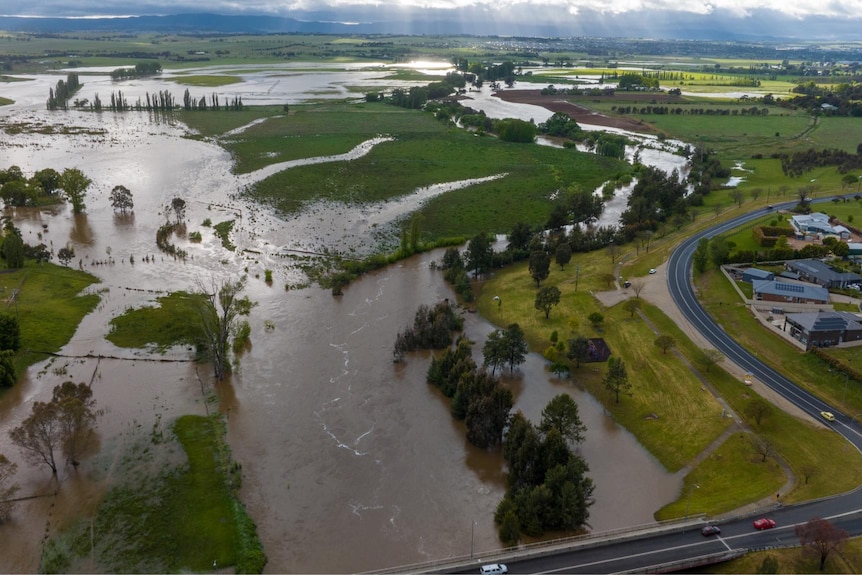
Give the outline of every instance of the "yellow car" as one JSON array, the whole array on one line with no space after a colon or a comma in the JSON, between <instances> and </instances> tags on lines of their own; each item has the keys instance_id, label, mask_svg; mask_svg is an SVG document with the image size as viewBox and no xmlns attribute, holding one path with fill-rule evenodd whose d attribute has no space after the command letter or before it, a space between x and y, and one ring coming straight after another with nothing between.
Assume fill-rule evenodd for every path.
<instances>
[{"instance_id":1,"label":"yellow car","mask_svg":"<svg viewBox=\"0 0 862 575\"><path fill-rule=\"evenodd\" d=\"M820 414L824 419L830 422L835 422L836 420L835 416L830 412L825 411L821 411Z\"/></svg>"}]
</instances>

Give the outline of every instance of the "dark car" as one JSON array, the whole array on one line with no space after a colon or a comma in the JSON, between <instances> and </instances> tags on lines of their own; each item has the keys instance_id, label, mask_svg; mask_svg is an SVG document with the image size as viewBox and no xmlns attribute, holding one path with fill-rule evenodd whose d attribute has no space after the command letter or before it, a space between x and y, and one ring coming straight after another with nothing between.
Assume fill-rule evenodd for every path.
<instances>
[{"instance_id":1,"label":"dark car","mask_svg":"<svg viewBox=\"0 0 862 575\"><path fill-rule=\"evenodd\" d=\"M758 530L770 529L775 527L776 524L774 520L767 518L761 518L754 521L753 524L754 528Z\"/></svg>"},{"instance_id":2,"label":"dark car","mask_svg":"<svg viewBox=\"0 0 862 575\"><path fill-rule=\"evenodd\" d=\"M720 535L721 531L719 527L714 525L707 525L702 528L701 532L703 536Z\"/></svg>"}]
</instances>

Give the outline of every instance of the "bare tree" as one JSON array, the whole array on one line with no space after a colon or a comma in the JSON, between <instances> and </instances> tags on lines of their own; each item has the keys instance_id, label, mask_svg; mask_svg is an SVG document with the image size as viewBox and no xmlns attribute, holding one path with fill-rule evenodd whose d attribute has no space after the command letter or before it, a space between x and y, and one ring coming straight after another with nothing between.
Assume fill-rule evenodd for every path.
<instances>
[{"instance_id":1,"label":"bare tree","mask_svg":"<svg viewBox=\"0 0 862 575\"><path fill-rule=\"evenodd\" d=\"M0 523L4 522L8 517L14 504L12 500L19 488L18 484L11 481L17 469L17 465L9 460L2 454L0 454Z\"/></svg>"},{"instance_id":2,"label":"bare tree","mask_svg":"<svg viewBox=\"0 0 862 575\"><path fill-rule=\"evenodd\" d=\"M759 187L757 187L750 190L751 199L755 201L762 195L763 189Z\"/></svg>"},{"instance_id":3,"label":"bare tree","mask_svg":"<svg viewBox=\"0 0 862 575\"><path fill-rule=\"evenodd\" d=\"M43 463L50 467L53 474L57 474L58 467L55 454L61 449L62 439L59 419L57 415L57 405L54 401L48 403L36 401L33 405L31 415L23 421L21 425L11 430L10 435L12 442L20 448L25 458L30 463L36 465Z\"/></svg>"},{"instance_id":4,"label":"bare tree","mask_svg":"<svg viewBox=\"0 0 862 575\"><path fill-rule=\"evenodd\" d=\"M745 198L745 194L739 188L735 188L730 192L730 196L739 208L743 203Z\"/></svg>"},{"instance_id":5,"label":"bare tree","mask_svg":"<svg viewBox=\"0 0 862 575\"><path fill-rule=\"evenodd\" d=\"M199 280L198 285L201 293L200 304L198 308L201 329L207 351L212 361L216 379L221 381L230 370L229 345L229 339L239 315L248 315L254 304L246 297L241 298L240 294L245 286L246 278L242 276L240 280L219 282L213 280L208 288Z\"/></svg>"},{"instance_id":6,"label":"bare tree","mask_svg":"<svg viewBox=\"0 0 862 575\"><path fill-rule=\"evenodd\" d=\"M612 243L606 247L606 251L607 255L611 258L613 264L615 264L616 259L620 254L620 248L616 244Z\"/></svg>"},{"instance_id":7,"label":"bare tree","mask_svg":"<svg viewBox=\"0 0 862 575\"><path fill-rule=\"evenodd\" d=\"M765 463L767 459L772 452L772 447L770 443L762 438L752 435L751 440L751 445L757 455L761 457L761 463Z\"/></svg>"},{"instance_id":8,"label":"bare tree","mask_svg":"<svg viewBox=\"0 0 862 575\"><path fill-rule=\"evenodd\" d=\"M623 310L630 312L630 317L633 317L634 313L635 313L640 309L642 305L642 301L638 299L632 299L630 298L623 303Z\"/></svg>"},{"instance_id":9,"label":"bare tree","mask_svg":"<svg viewBox=\"0 0 862 575\"><path fill-rule=\"evenodd\" d=\"M176 217L176 223L178 224L182 222L184 218L186 207L186 202L181 198L177 197L172 199L170 207L174 212Z\"/></svg>"},{"instance_id":10,"label":"bare tree","mask_svg":"<svg viewBox=\"0 0 862 575\"><path fill-rule=\"evenodd\" d=\"M675 340L672 336L668 335L659 335L654 342L655 346L660 349L664 355L669 349L674 348L676 344Z\"/></svg>"},{"instance_id":11,"label":"bare tree","mask_svg":"<svg viewBox=\"0 0 862 575\"><path fill-rule=\"evenodd\" d=\"M823 572L826 560L830 552L840 547L848 539L848 533L825 519L816 517L803 524L796 525L795 532L800 540L800 544L808 551L819 556L820 561L819 568Z\"/></svg>"},{"instance_id":12,"label":"bare tree","mask_svg":"<svg viewBox=\"0 0 862 575\"><path fill-rule=\"evenodd\" d=\"M772 405L767 401L760 397L754 397L746 406L744 412L745 414L755 420L758 427L759 427L763 419L767 417L772 413L773 409Z\"/></svg>"},{"instance_id":13,"label":"bare tree","mask_svg":"<svg viewBox=\"0 0 862 575\"><path fill-rule=\"evenodd\" d=\"M91 387L84 383L77 384L68 381L54 388L52 401L58 405L57 416L59 420L61 436L61 449L67 461L75 467L79 466L79 459L94 435L94 425L97 418L101 413L95 409L95 401Z\"/></svg>"},{"instance_id":14,"label":"bare tree","mask_svg":"<svg viewBox=\"0 0 862 575\"><path fill-rule=\"evenodd\" d=\"M718 364L724 360L724 356L721 352L715 349L703 348L703 354L701 360L706 367L707 372L711 371L710 370L711 366Z\"/></svg>"},{"instance_id":15,"label":"bare tree","mask_svg":"<svg viewBox=\"0 0 862 575\"><path fill-rule=\"evenodd\" d=\"M635 297L638 298L641 292L645 287L646 283L640 280L635 281L631 282L631 287L635 294Z\"/></svg>"}]
</instances>

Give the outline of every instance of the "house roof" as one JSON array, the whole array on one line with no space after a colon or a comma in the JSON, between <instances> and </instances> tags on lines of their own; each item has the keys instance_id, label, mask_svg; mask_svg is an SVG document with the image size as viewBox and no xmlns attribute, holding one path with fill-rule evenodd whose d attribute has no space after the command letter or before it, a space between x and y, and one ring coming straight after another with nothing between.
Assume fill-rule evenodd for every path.
<instances>
[{"instance_id":1,"label":"house roof","mask_svg":"<svg viewBox=\"0 0 862 575\"><path fill-rule=\"evenodd\" d=\"M820 260L812 259L796 260L787 262L787 266L793 269L826 282L854 282L862 280L862 276L851 272L837 272Z\"/></svg>"},{"instance_id":2,"label":"house roof","mask_svg":"<svg viewBox=\"0 0 862 575\"><path fill-rule=\"evenodd\" d=\"M791 217L791 222L796 229L804 231L817 231L837 235L843 232L850 232L845 226L839 226L833 227L829 222L829 215L819 212L809 214L804 214L796 215Z\"/></svg>"},{"instance_id":3,"label":"house roof","mask_svg":"<svg viewBox=\"0 0 862 575\"><path fill-rule=\"evenodd\" d=\"M743 269L743 274L747 276L751 277L755 279L769 279L774 276L773 272L768 271L755 268L749 268L744 270Z\"/></svg>"},{"instance_id":4,"label":"house roof","mask_svg":"<svg viewBox=\"0 0 862 575\"><path fill-rule=\"evenodd\" d=\"M785 297L797 298L828 302L829 294L828 290L822 287L803 283L798 283L782 282L774 280L754 280L752 283L755 294L767 294Z\"/></svg>"},{"instance_id":5,"label":"house roof","mask_svg":"<svg viewBox=\"0 0 862 575\"><path fill-rule=\"evenodd\" d=\"M821 311L823 312L808 312L787 314L786 319L805 329L809 332L816 331L855 331L862 330L862 316L849 312Z\"/></svg>"}]
</instances>

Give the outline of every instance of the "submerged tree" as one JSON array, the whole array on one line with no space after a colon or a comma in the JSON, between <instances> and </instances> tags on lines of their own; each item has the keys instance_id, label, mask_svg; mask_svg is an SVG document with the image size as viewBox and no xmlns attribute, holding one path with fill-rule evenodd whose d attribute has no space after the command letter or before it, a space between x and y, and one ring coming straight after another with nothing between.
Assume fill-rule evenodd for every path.
<instances>
[{"instance_id":1,"label":"submerged tree","mask_svg":"<svg viewBox=\"0 0 862 575\"><path fill-rule=\"evenodd\" d=\"M229 339L239 315L248 315L254 305L247 296L241 298L240 294L245 287L246 277L237 280L219 283L214 280L208 288L199 282L199 286L202 296L199 300L198 310L203 341L207 353L212 361L216 379L222 380L230 370L229 345Z\"/></svg>"},{"instance_id":2,"label":"submerged tree","mask_svg":"<svg viewBox=\"0 0 862 575\"><path fill-rule=\"evenodd\" d=\"M44 463L50 467L53 474L57 474L58 467L56 455L62 445L62 438L57 404L53 402L41 402L37 401L33 404L31 415L24 420L21 425L11 430L10 435L12 442L20 448L25 458L30 463L36 465Z\"/></svg>"},{"instance_id":3,"label":"submerged tree","mask_svg":"<svg viewBox=\"0 0 862 575\"><path fill-rule=\"evenodd\" d=\"M92 388L84 383L77 384L68 381L54 388L52 401L57 404L57 416L59 421L61 438L61 449L67 461L75 467L79 466L79 459L89 443L94 433L94 424L100 412L95 409L95 401Z\"/></svg>"},{"instance_id":4,"label":"submerged tree","mask_svg":"<svg viewBox=\"0 0 862 575\"><path fill-rule=\"evenodd\" d=\"M133 209L134 205L132 193L129 189L121 185L117 185L112 190L110 194L110 201L114 210L118 210L124 215Z\"/></svg>"},{"instance_id":5,"label":"submerged tree","mask_svg":"<svg viewBox=\"0 0 862 575\"><path fill-rule=\"evenodd\" d=\"M85 208L85 200L87 189L92 183L92 180L85 175L81 170L74 168L68 168L63 171L59 180L60 188L62 188L67 199L71 202L74 214L82 213Z\"/></svg>"}]
</instances>

